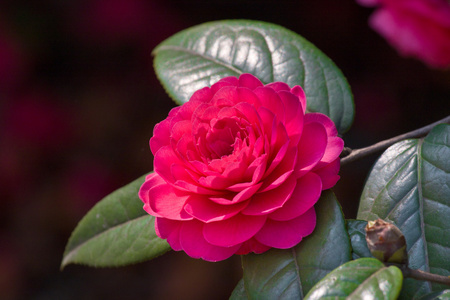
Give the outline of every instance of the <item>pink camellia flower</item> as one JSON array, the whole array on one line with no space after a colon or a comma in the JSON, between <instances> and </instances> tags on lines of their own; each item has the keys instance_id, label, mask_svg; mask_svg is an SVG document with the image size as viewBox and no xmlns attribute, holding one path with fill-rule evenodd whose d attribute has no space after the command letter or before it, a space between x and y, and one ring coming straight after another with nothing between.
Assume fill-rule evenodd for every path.
<instances>
[{"instance_id":1,"label":"pink camellia flower","mask_svg":"<svg viewBox=\"0 0 450 300\"><path fill-rule=\"evenodd\" d=\"M445 0L357 0L361 5L372 6L379 5L381 6L371 17L369 22L371 27L388 40L389 43L398 50L400 54L420 59L430 66L437 68L446 68L450 67L450 3Z\"/></svg>"},{"instance_id":2,"label":"pink camellia flower","mask_svg":"<svg viewBox=\"0 0 450 300\"><path fill-rule=\"evenodd\" d=\"M153 136L150 141L150 147L154 155L154 173L148 175L139 192L145 210L156 218L155 226L157 235L166 240L175 251L184 250L189 256L210 261L224 260L234 254L261 253L271 248L285 249L296 245L316 227L316 217L314 207L322 191L335 185L339 178L338 173L340 166L339 156L343 148L343 140L338 137L334 123L325 115L318 113L305 113L306 103L305 95L300 85L290 88L286 83L276 82L264 86L257 78L249 74L244 74L239 77L225 77L210 87L206 87L195 92L188 102L171 110L167 118L155 126Z\"/></svg>"}]
</instances>

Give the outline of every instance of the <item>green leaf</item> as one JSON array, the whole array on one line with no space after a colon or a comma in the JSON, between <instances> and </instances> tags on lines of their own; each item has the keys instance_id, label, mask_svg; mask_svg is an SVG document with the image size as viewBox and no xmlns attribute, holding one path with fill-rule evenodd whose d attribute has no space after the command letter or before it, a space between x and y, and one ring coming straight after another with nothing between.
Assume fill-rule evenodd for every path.
<instances>
[{"instance_id":1,"label":"green leaf","mask_svg":"<svg viewBox=\"0 0 450 300\"><path fill-rule=\"evenodd\" d=\"M117 190L104 198L89 211L79 223L73 232L69 240L64 253L61 268L71 263L82 264L98 267L120 266L139 262L153 258L166 252L170 248L166 241L156 236L154 225L154 217L147 214L143 209L143 205L138 196L138 191L146 176L142 176L129 184Z\"/></svg>"},{"instance_id":2,"label":"green leaf","mask_svg":"<svg viewBox=\"0 0 450 300\"><path fill-rule=\"evenodd\" d=\"M367 224L367 221L359 220L347 220L347 228L351 243L352 249L352 259L356 259L364 257L373 257L367 245L365 237L365 228Z\"/></svg>"},{"instance_id":3,"label":"green leaf","mask_svg":"<svg viewBox=\"0 0 450 300\"><path fill-rule=\"evenodd\" d=\"M293 248L284 250L272 249L262 254L251 254L242 256L244 287L248 299L302 299L311 287L329 272L350 259L350 243L341 209L332 191L326 191L316 204L317 224L313 233Z\"/></svg>"},{"instance_id":4,"label":"green leaf","mask_svg":"<svg viewBox=\"0 0 450 300\"><path fill-rule=\"evenodd\" d=\"M387 149L374 166L367 180L361 199L358 218L365 220L374 220L378 217L396 224L406 237L409 260L409 267L447 276L450 275L450 154L450 125L442 124L437 126L423 139L413 139L400 142ZM416 281L412 279L406 279L401 299L416 299L422 295L432 292L445 289L445 286L424 281Z\"/></svg>"},{"instance_id":5,"label":"green leaf","mask_svg":"<svg viewBox=\"0 0 450 300\"><path fill-rule=\"evenodd\" d=\"M448 290L445 290L428 294L420 298L419 300L446 300L450 299L450 289L446 289Z\"/></svg>"},{"instance_id":6,"label":"green leaf","mask_svg":"<svg viewBox=\"0 0 450 300\"><path fill-rule=\"evenodd\" d=\"M403 276L399 268L393 266L387 267L382 263L376 259L372 258L363 258L352 261L346 263L334 270L313 287L306 296L305 299L309 300L322 299L396 299L401 289Z\"/></svg>"},{"instance_id":7,"label":"green leaf","mask_svg":"<svg viewBox=\"0 0 450 300\"><path fill-rule=\"evenodd\" d=\"M243 20L227 20L207 23L187 29L178 33L164 41L154 49L153 53L155 57L154 66L158 77L168 93L179 105L186 102L196 90L213 84L223 77L230 76L238 76L243 73L250 73L256 76L265 84L276 81L283 81L291 86L298 85L303 87L307 97L307 107L310 112L321 112L329 116L335 123L340 134L349 129L354 117L354 109L353 98L349 85L342 73L331 60L316 47L299 35L278 25L255 21Z\"/></svg>"},{"instance_id":8,"label":"green leaf","mask_svg":"<svg viewBox=\"0 0 450 300\"><path fill-rule=\"evenodd\" d=\"M244 280L242 279L241 279L233 291L229 299L232 300L248 300L244 284Z\"/></svg>"}]
</instances>

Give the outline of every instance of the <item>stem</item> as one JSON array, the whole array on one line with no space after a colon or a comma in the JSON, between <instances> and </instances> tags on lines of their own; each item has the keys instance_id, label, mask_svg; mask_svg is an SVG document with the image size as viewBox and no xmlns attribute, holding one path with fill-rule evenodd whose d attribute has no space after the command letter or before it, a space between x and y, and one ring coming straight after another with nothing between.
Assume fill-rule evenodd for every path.
<instances>
[{"instance_id":1,"label":"stem","mask_svg":"<svg viewBox=\"0 0 450 300\"><path fill-rule=\"evenodd\" d=\"M412 278L414 279L433 282L448 285L450 286L450 277L440 275L427 272L421 270L417 270L411 269L410 268L406 266L401 266L403 267L400 267L405 278L406 277Z\"/></svg>"},{"instance_id":2,"label":"stem","mask_svg":"<svg viewBox=\"0 0 450 300\"><path fill-rule=\"evenodd\" d=\"M432 128L439 124L446 123L450 123L450 115L438 121L426 126L386 140L377 143L367 147L353 150L349 148L345 148L342 154L344 158L341 158L341 166L359 159L366 156L377 152L385 149L399 141L410 138L414 138L421 137L425 135L430 132Z\"/></svg>"}]
</instances>

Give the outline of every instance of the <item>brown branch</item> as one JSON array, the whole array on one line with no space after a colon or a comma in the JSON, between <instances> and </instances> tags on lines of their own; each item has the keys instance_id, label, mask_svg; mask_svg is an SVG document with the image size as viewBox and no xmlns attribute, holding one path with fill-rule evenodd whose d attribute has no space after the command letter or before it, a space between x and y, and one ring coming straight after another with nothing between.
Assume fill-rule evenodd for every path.
<instances>
[{"instance_id":1,"label":"brown branch","mask_svg":"<svg viewBox=\"0 0 450 300\"><path fill-rule=\"evenodd\" d=\"M450 287L450 276L445 276L427 272L425 271L414 269L409 268L407 265L403 264L384 262L385 266L395 266L399 268L402 272L404 278L410 278L423 281L427 281L442 284L449 285Z\"/></svg>"},{"instance_id":2,"label":"brown branch","mask_svg":"<svg viewBox=\"0 0 450 300\"><path fill-rule=\"evenodd\" d=\"M422 137L430 132L432 128L439 124L446 123L450 123L450 114L449 116L431 124L413 131L382 141L370 146L363 148L353 150L349 148L345 148L341 156L341 166L359 159L366 156L377 152L383 150L396 143L405 139Z\"/></svg>"},{"instance_id":3,"label":"brown branch","mask_svg":"<svg viewBox=\"0 0 450 300\"><path fill-rule=\"evenodd\" d=\"M440 275L427 272L421 270L417 270L411 269L405 266L404 265L401 269L404 277L407 277L419 280L428 281L442 284L449 285L450 287L450 277Z\"/></svg>"}]
</instances>

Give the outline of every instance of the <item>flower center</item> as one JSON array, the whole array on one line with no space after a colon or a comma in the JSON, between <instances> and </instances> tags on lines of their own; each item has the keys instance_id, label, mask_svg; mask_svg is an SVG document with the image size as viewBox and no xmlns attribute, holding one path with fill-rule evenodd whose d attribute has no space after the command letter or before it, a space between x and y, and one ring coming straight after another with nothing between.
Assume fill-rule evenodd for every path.
<instances>
[{"instance_id":1,"label":"flower center","mask_svg":"<svg viewBox=\"0 0 450 300\"><path fill-rule=\"evenodd\" d=\"M211 127L210 131L206 134L206 140L208 147L210 151L209 159L220 159L228 156L241 149L244 143L247 138L247 133L245 127L242 126L237 118L225 118L223 119L216 119L211 121Z\"/></svg>"}]
</instances>

